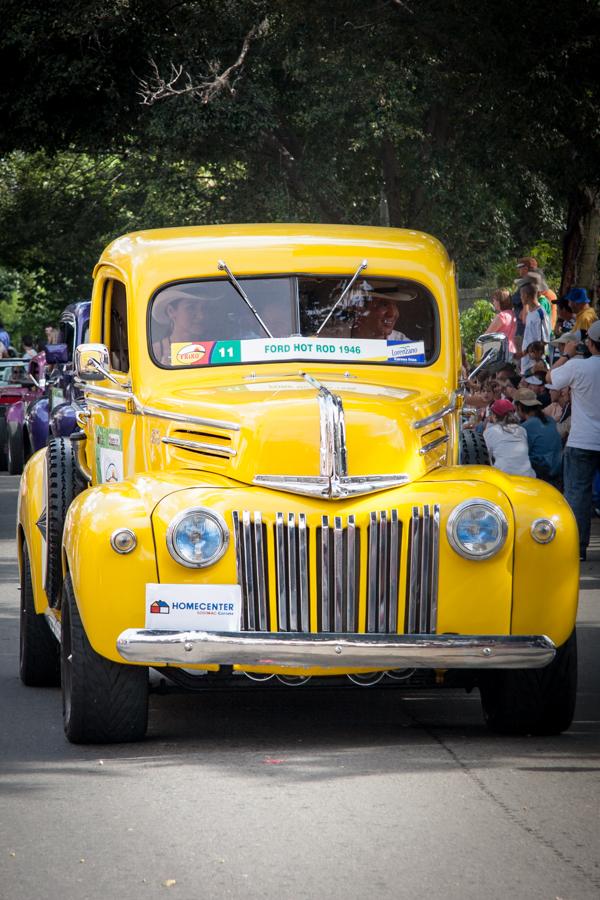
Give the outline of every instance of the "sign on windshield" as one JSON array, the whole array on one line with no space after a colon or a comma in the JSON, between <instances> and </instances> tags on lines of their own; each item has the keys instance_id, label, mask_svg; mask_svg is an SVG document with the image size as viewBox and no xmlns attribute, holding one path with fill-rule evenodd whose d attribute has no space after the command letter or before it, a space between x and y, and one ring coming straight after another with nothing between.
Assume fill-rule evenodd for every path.
<instances>
[{"instance_id":1,"label":"sign on windshield","mask_svg":"<svg viewBox=\"0 0 600 900\"><path fill-rule=\"evenodd\" d=\"M277 362L293 360L418 365L427 364L434 356L436 344L436 312L433 297L424 287L413 282L376 278L361 278L343 295L349 278L304 276L241 279L240 283L255 311L248 305L229 281L219 280L188 282L171 285L159 291L152 301L150 321L150 342L154 358L159 365L170 368Z\"/></svg>"}]
</instances>

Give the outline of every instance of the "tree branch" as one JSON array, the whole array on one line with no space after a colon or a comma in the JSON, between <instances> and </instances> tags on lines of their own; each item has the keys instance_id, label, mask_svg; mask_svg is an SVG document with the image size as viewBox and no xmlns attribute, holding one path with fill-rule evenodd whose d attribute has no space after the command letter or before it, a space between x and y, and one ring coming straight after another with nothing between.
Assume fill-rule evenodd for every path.
<instances>
[{"instance_id":1,"label":"tree branch","mask_svg":"<svg viewBox=\"0 0 600 900\"><path fill-rule=\"evenodd\" d=\"M208 66L208 73L195 82L189 73L185 71L182 65L171 64L169 78L163 78L153 57L148 60L153 73L148 80L138 79L141 90L137 92L142 104L150 106L159 101L177 96L188 95L198 99L202 104L207 104L223 91L227 91L233 96L235 92L235 84L239 71L244 63L252 42L266 34L269 20L265 17L258 25L253 26L244 38L240 52L235 62L219 74L217 62L212 61Z\"/></svg>"}]
</instances>

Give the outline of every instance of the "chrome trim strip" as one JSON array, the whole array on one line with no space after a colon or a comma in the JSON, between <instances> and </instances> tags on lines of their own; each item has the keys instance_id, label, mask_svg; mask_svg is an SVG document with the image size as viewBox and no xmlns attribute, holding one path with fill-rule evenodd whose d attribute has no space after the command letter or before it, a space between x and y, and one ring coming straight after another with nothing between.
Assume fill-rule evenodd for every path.
<instances>
[{"instance_id":1,"label":"chrome trim strip","mask_svg":"<svg viewBox=\"0 0 600 900\"><path fill-rule=\"evenodd\" d=\"M245 510L242 514L243 568L245 592L247 600L247 626L249 630L256 631L254 578L252 560L252 551L251 528L250 516L249 512Z\"/></svg>"},{"instance_id":2,"label":"chrome trim strip","mask_svg":"<svg viewBox=\"0 0 600 900\"><path fill-rule=\"evenodd\" d=\"M288 631L288 626L286 596L286 577L284 531L283 512L276 512L275 535L276 564L277 582L277 588L278 626L281 631Z\"/></svg>"},{"instance_id":3,"label":"chrome trim strip","mask_svg":"<svg viewBox=\"0 0 600 900\"><path fill-rule=\"evenodd\" d=\"M298 524L298 554L299 576L300 621L300 631L305 632L310 632L309 578L308 566L309 564L308 541L308 535L306 523L306 515L300 512Z\"/></svg>"},{"instance_id":4,"label":"chrome trim strip","mask_svg":"<svg viewBox=\"0 0 600 900\"><path fill-rule=\"evenodd\" d=\"M239 517L239 513L233 510L232 516L234 535L234 540L236 561L237 581L242 587L242 599L241 622L241 627L244 631L248 627L247 618L245 610L245 605L246 587L244 577L242 557L242 546L241 527Z\"/></svg>"},{"instance_id":5,"label":"chrome trim strip","mask_svg":"<svg viewBox=\"0 0 600 900\"><path fill-rule=\"evenodd\" d=\"M124 402L135 399L133 392L124 388L119 390L94 385L88 381L83 381L79 379L75 379L76 386L84 390L85 395L86 393L96 394L101 397L112 399L118 399Z\"/></svg>"},{"instance_id":6,"label":"chrome trim strip","mask_svg":"<svg viewBox=\"0 0 600 900\"><path fill-rule=\"evenodd\" d=\"M417 622L418 589L419 585L420 539L420 522L419 507L413 506L411 512L410 531L409 535L410 545L410 564L408 597L407 598L408 609L407 632L412 634L416 632Z\"/></svg>"},{"instance_id":7,"label":"chrome trim strip","mask_svg":"<svg viewBox=\"0 0 600 900\"><path fill-rule=\"evenodd\" d=\"M333 602L334 624L334 632L343 632L343 589L344 585L343 570L343 539L344 535L341 516L335 516L333 528L333 585L334 589Z\"/></svg>"},{"instance_id":8,"label":"chrome trim strip","mask_svg":"<svg viewBox=\"0 0 600 900\"><path fill-rule=\"evenodd\" d=\"M88 398L88 404L99 408L126 413L127 411L126 406L123 406L94 398Z\"/></svg>"},{"instance_id":9,"label":"chrome trim strip","mask_svg":"<svg viewBox=\"0 0 600 900\"><path fill-rule=\"evenodd\" d=\"M151 416L171 421L207 426L225 430L236 431L240 431L240 425L228 421L208 419L191 415L169 412L146 406L140 405L139 412L143 415Z\"/></svg>"},{"instance_id":10,"label":"chrome trim strip","mask_svg":"<svg viewBox=\"0 0 600 900\"><path fill-rule=\"evenodd\" d=\"M377 513L372 511L369 516L368 537L368 560L367 583L367 616L366 631L371 634L377 631L377 567L378 545Z\"/></svg>"},{"instance_id":11,"label":"chrome trim strip","mask_svg":"<svg viewBox=\"0 0 600 900\"><path fill-rule=\"evenodd\" d=\"M237 455L237 450L220 445L183 439L167 437L162 437L162 443L179 447L183 449L187 449L200 452L207 451L215 455L227 457L233 457Z\"/></svg>"},{"instance_id":12,"label":"chrome trim strip","mask_svg":"<svg viewBox=\"0 0 600 900\"><path fill-rule=\"evenodd\" d=\"M255 511L254 516L254 544L256 567L256 589L258 612L258 627L260 631L264 631L268 630L268 619L266 579L264 549L262 525L262 515L260 511Z\"/></svg>"},{"instance_id":13,"label":"chrome trim strip","mask_svg":"<svg viewBox=\"0 0 600 900\"><path fill-rule=\"evenodd\" d=\"M443 418L456 409L456 398L453 398L451 402L438 411L412 423L412 428L417 429L429 425Z\"/></svg>"},{"instance_id":14,"label":"chrome trim strip","mask_svg":"<svg viewBox=\"0 0 600 900\"><path fill-rule=\"evenodd\" d=\"M432 536L431 571L430 619L430 629L431 633L435 634L437 630L438 604L439 572L439 550L440 528L440 508L439 504L434 504L433 509Z\"/></svg>"},{"instance_id":15,"label":"chrome trim strip","mask_svg":"<svg viewBox=\"0 0 600 900\"><path fill-rule=\"evenodd\" d=\"M122 632L116 640L116 650L124 660L150 665L161 663L185 666L193 664L239 664L244 666L296 667L317 666L328 667L419 668L473 668L477 669L502 668L540 668L551 662L556 652L554 643L544 635L518 636L480 635L387 635L355 634L342 636L330 633L302 636L283 633L250 634L197 631L156 631L132 628Z\"/></svg>"},{"instance_id":16,"label":"chrome trim strip","mask_svg":"<svg viewBox=\"0 0 600 900\"><path fill-rule=\"evenodd\" d=\"M294 513L288 513L287 530L287 552L288 574L288 587L287 598L289 613L289 630L293 632L298 632L298 596L297 583L296 526Z\"/></svg>"},{"instance_id":17,"label":"chrome trim strip","mask_svg":"<svg viewBox=\"0 0 600 900\"><path fill-rule=\"evenodd\" d=\"M347 557L346 604L346 617L345 630L354 632L357 628L356 614L357 610L356 595L356 569L357 565L356 552L356 536L355 515L349 514L347 522Z\"/></svg>"},{"instance_id":18,"label":"chrome trim strip","mask_svg":"<svg viewBox=\"0 0 600 900\"><path fill-rule=\"evenodd\" d=\"M423 455L449 440L449 435L443 435L425 445L419 449L419 454Z\"/></svg>"},{"instance_id":19,"label":"chrome trim strip","mask_svg":"<svg viewBox=\"0 0 600 900\"><path fill-rule=\"evenodd\" d=\"M389 583L387 566L388 526L387 512L383 509L380 513L379 529L378 565L379 573L378 610L377 632L382 633L386 632Z\"/></svg>"},{"instance_id":20,"label":"chrome trim strip","mask_svg":"<svg viewBox=\"0 0 600 900\"><path fill-rule=\"evenodd\" d=\"M326 515L322 515L321 522L321 618L322 618L320 630L329 632L331 628L330 615L330 569L329 532L329 517Z\"/></svg>"},{"instance_id":21,"label":"chrome trim strip","mask_svg":"<svg viewBox=\"0 0 600 900\"><path fill-rule=\"evenodd\" d=\"M428 612L428 602L430 590L430 525L431 521L429 504L425 504L423 508L421 531L422 536L421 543L421 558L419 592L419 633L429 633Z\"/></svg>"},{"instance_id":22,"label":"chrome trim strip","mask_svg":"<svg viewBox=\"0 0 600 900\"><path fill-rule=\"evenodd\" d=\"M351 476L329 478L321 476L267 475L258 475L254 477L253 484L304 496L317 497L325 499L337 499L362 495L401 486L410 482L410 475L401 473L399 474L386 474Z\"/></svg>"},{"instance_id":23,"label":"chrome trim strip","mask_svg":"<svg viewBox=\"0 0 600 900\"><path fill-rule=\"evenodd\" d=\"M47 607L44 613L45 619L55 639L60 643L61 641L61 624L55 616L55 610Z\"/></svg>"},{"instance_id":24,"label":"chrome trim strip","mask_svg":"<svg viewBox=\"0 0 600 900\"><path fill-rule=\"evenodd\" d=\"M397 632L398 626L398 606L399 584L399 563L400 551L399 542L400 534L398 514L398 509L392 509L391 513L390 534L390 557L389 580L389 595L390 599L388 616L387 629L391 634Z\"/></svg>"}]
</instances>

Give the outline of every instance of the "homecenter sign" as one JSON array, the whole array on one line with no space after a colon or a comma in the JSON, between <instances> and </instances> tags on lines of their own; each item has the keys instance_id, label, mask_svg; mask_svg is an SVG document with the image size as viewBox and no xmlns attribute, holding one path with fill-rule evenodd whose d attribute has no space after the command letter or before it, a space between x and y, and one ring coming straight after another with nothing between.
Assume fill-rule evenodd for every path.
<instances>
[{"instance_id":1,"label":"homecenter sign","mask_svg":"<svg viewBox=\"0 0 600 900\"><path fill-rule=\"evenodd\" d=\"M239 632L241 627L241 589L239 585L193 585L171 584L146 584L146 604L145 627L149 629L168 631L189 630ZM169 612L164 612L166 605Z\"/></svg>"}]
</instances>

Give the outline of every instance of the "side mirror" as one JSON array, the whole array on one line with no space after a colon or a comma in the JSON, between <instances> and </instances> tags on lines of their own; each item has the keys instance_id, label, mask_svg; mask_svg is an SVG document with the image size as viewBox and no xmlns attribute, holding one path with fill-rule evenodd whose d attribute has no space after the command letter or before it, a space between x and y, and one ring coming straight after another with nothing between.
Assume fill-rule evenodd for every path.
<instances>
[{"instance_id":1,"label":"side mirror","mask_svg":"<svg viewBox=\"0 0 600 900\"><path fill-rule=\"evenodd\" d=\"M481 363L486 356L486 364L491 363L503 363L508 362L509 353L508 348L508 340L505 334L499 333L482 334L475 342L474 357L476 364Z\"/></svg>"},{"instance_id":2,"label":"side mirror","mask_svg":"<svg viewBox=\"0 0 600 900\"><path fill-rule=\"evenodd\" d=\"M84 381L98 381L103 380L109 376L107 374L110 367L110 362L108 349L105 345L94 343L88 343L86 344L80 344L75 351L75 370L78 377Z\"/></svg>"},{"instance_id":3,"label":"side mirror","mask_svg":"<svg viewBox=\"0 0 600 900\"><path fill-rule=\"evenodd\" d=\"M45 350L46 362L49 364L61 364L69 362L67 343L60 343L58 344L52 344L46 345Z\"/></svg>"}]
</instances>

